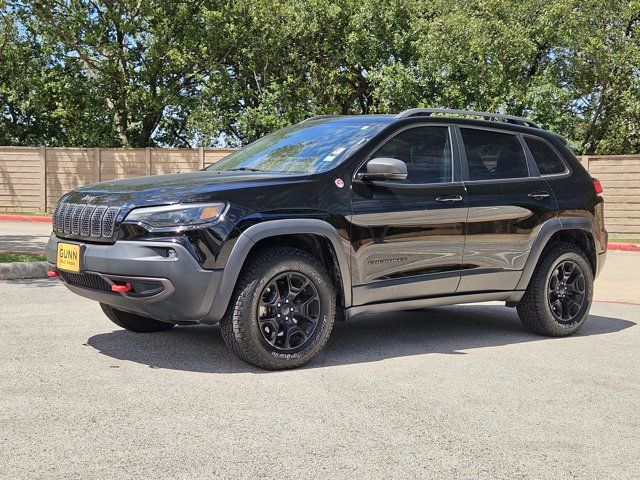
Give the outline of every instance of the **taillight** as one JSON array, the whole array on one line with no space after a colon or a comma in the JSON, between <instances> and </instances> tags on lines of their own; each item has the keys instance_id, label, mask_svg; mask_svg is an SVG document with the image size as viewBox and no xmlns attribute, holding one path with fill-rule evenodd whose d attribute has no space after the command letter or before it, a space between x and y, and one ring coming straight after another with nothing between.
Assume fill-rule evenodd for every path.
<instances>
[{"instance_id":1,"label":"taillight","mask_svg":"<svg viewBox=\"0 0 640 480\"><path fill-rule=\"evenodd\" d=\"M595 191L596 194L600 194L603 193L603 189L602 185L598 179L594 178L592 178Z\"/></svg>"}]
</instances>

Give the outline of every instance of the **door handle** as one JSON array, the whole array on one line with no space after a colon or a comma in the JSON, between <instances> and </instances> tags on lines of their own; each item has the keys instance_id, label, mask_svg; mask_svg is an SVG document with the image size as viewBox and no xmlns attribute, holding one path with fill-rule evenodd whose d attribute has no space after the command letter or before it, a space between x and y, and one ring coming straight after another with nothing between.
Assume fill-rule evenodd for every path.
<instances>
[{"instance_id":1,"label":"door handle","mask_svg":"<svg viewBox=\"0 0 640 480\"><path fill-rule=\"evenodd\" d=\"M450 203L459 202L463 200L463 197L460 195L444 195L442 196L436 197L436 201L447 204Z\"/></svg>"},{"instance_id":2,"label":"door handle","mask_svg":"<svg viewBox=\"0 0 640 480\"><path fill-rule=\"evenodd\" d=\"M541 190L543 191L537 191L531 192L528 196L528 197L536 200L540 200L545 199L550 197L550 193L547 191Z\"/></svg>"}]
</instances>

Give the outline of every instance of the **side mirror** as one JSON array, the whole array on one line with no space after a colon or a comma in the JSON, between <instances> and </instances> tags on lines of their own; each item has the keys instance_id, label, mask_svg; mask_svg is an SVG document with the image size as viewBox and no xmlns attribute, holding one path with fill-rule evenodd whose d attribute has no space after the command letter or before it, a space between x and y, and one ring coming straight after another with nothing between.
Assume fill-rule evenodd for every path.
<instances>
[{"instance_id":1,"label":"side mirror","mask_svg":"<svg viewBox=\"0 0 640 480\"><path fill-rule=\"evenodd\" d=\"M379 157L369 160L366 165L365 169L357 174L356 178L363 180L405 180L408 174L406 163L396 158Z\"/></svg>"}]
</instances>

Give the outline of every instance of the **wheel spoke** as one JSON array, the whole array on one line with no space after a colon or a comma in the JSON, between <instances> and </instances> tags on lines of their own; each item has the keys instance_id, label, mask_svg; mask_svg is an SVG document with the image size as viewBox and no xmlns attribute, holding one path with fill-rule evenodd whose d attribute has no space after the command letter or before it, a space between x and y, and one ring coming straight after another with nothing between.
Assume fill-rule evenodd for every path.
<instances>
[{"instance_id":1,"label":"wheel spoke","mask_svg":"<svg viewBox=\"0 0 640 480\"><path fill-rule=\"evenodd\" d=\"M574 269L574 264L571 262L565 262L561 265L563 265L563 275L565 282L567 281L572 274Z\"/></svg>"},{"instance_id":2,"label":"wheel spoke","mask_svg":"<svg viewBox=\"0 0 640 480\"><path fill-rule=\"evenodd\" d=\"M304 343L308 338L308 336L304 330L295 325L288 328L285 334L284 347L289 349L298 347Z\"/></svg>"},{"instance_id":3,"label":"wheel spoke","mask_svg":"<svg viewBox=\"0 0 640 480\"><path fill-rule=\"evenodd\" d=\"M287 276L285 276L276 281L276 283L278 287L278 301L280 301L286 298L289 294L289 281Z\"/></svg>"},{"instance_id":4,"label":"wheel spoke","mask_svg":"<svg viewBox=\"0 0 640 480\"><path fill-rule=\"evenodd\" d=\"M559 265L555 271L555 276L557 280L558 283L561 283L564 277L564 273L562 265Z\"/></svg>"},{"instance_id":5,"label":"wheel spoke","mask_svg":"<svg viewBox=\"0 0 640 480\"><path fill-rule=\"evenodd\" d=\"M570 306L575 306L573 305L580 307L581 305L581 304L577 302L577 301L570 297L566 297L567 303Z\"/></svg>"},{"instance_id":6,"label":"wheel spoke","mask_svg":"<svg viewBox=\"0 0 640 480\"><path fill-rule=\"evenodd\" d=\"M265 306L272 306L276 304L278 300L279 294L278 287L276 283L269 283L265 288L261 297L260 303Z\"/></svg>"},{"instance_id":7,"label":"wheel spoke","mask_svg":"<svg viewBox=\"0 0 640 480\"><path fill-rule=\"evenodd\" d=\"M280 329L280 325L276 318L272 317L266 318L259 318L258 320L260 329L263 335L266 338L273 340L275 340Z\"/></svg>"},{"instance_id":8,"label":"wheel spoke","mask_svg":"<svg viewBox=\"0 0 640 480\"><path fill-rule=\"evenodd\" d=\"M585 290L584 276L578 276L574 281L567 285L568 288L570 293L584 294Z\"/></svg>"},{"instance_id":9,"label":"wheel spoke","mask_svg":"<svg viewBox=\"0 0 640 480\"><path fill-rule=\"evenodd\" d=\"M317 322L318 316L313 314L310 310L311 305L318 301L317 296L313 296L308 298L301 303L296 305L297 309L296 316L297 317L301 316L307 321L311 322L315 324Z\"/></svg>"},{"instance_id":10,"label":"wheel spoke","mask_svg":"<svg viewBox=\"0 0 640 480\"><path fill-rule=\"evenodd\" d=\"M309 284L309 280L305 277L299 275L295 276L292 274L288 276L289 288L289 294L294 296L294 297L304 291Z\"/></svg>"}]
</instances>

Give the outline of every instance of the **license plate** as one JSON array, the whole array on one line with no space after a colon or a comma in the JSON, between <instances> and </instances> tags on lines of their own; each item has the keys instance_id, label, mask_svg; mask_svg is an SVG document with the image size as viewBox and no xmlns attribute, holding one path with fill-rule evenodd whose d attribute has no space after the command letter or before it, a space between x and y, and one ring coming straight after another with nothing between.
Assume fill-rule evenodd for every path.
<instances>
[{"instance_id":1,"label":"license plate","mask_svg":"<svg viewBox=\"0 0 640 480\"><path fill-rule=\"evenodd\" d=\"M60 269L75 272L80 272L80 258L81 250L79 245L62 243L58 243L57 250L57 267Z\"/></svg>"}]
</instances>

